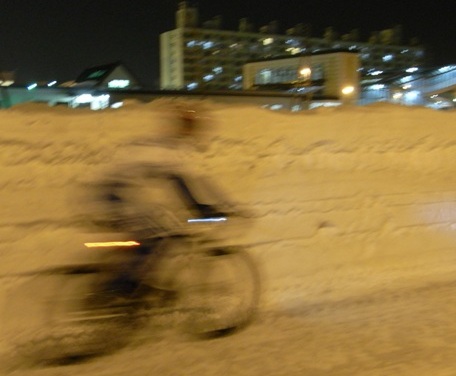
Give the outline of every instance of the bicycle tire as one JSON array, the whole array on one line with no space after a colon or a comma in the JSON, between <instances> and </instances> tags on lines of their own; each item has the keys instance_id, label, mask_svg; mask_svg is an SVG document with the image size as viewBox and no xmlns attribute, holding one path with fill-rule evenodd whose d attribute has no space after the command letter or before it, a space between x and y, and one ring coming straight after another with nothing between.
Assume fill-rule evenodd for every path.
<instances>
[{"instance_id":1,"label":"bicycle tire","mask_svg":"<svg viewBox=\"0 0 456 376\"><path fill-rule=\"evenodd\" d=\"M183 322L183 330L190 335L206 338L220 337L234 333L244 328L250 324L258 310L260 295L260 278L257 267L249 254L242 247L227 247L210 249L196 257L191 266L187 271L187 280L181 291L181 302L186 312Z\"/></svg>"},{"instance_id":2,"label":"bicycle tire","mask_svg":"<svg viewBox=\"0 0 456 376\"><path fill-rule=\"evenodd\" d=\"M93 315L95 311L90 311L91 307L87 307L87 298L100 277L99 273L77 271L73 274L70 270L60 274L44 274L33 277L12 291L4 318L10 344L17 355L33 362L54 362L69 359L103 354L113 351L126 343L129 331L127 312L120 312L119 316L113 315L99 318L78 316L85 312Z\"/></svg>"}]
</instances>

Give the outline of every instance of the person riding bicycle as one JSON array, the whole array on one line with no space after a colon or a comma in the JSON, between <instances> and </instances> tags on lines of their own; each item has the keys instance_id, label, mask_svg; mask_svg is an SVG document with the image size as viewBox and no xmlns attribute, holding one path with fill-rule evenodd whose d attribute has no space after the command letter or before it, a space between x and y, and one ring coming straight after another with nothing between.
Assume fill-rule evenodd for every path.
<instances>
[{"instance_id":1,"label":"person riding bicycle","mask_svg":"<svg viewBox=\"0 0 456 376\"><path fill-rule=\"evenodd\" d=\"M224 220L233 213L247 215L244 211L240 210L222 194L221 190L195 170L194 161L198 148L202 148L204 128L202 119L196 110L186 106L178 109L178 114L167 134L158 138L142 138L131 143L119 157L119 161L109 173L98 183L99 191L97 195L99 202L103 207L103 220L98 222L116 231L134 234L138 239L147 239L147 245L138 247L136 251L137 256L121 276L113 283L123 289L132 290L136 287L132 271L140 265L143 261L166 237L191 233L193 230L192 221L213 221Z\"/></svg>"}]
</instances>

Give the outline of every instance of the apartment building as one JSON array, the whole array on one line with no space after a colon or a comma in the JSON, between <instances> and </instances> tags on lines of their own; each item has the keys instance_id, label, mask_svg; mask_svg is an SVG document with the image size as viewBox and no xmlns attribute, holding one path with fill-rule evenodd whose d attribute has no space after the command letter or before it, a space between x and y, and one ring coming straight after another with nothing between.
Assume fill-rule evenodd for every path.
<instances>
[{"instance_id":1,"label":"apartment building","mask_svg":"<svg viewBox=\"0 0 456 376\"><path fill-rule=\"evenodd\" d=\"M162 89L212 90L221 89L243 89L243 68L245 64L254 61L272 59L280 57L306 56L330 50L345 50L359 53L360 69L360 76L374 75L381 71L404 71L409 68L422 66L424 59L424 48L417 46L401 45L400 27L389 29L373 34L368 42L357 41L356 31L340 37L329 27L322 38L311 37L305 25L297 25L283 34L278 33L277 22L272 22L255 32L247 19L240 19L238 31L221 30L221 20L218 16L200 25L198 9L185 2L180 2L176 15L176 29L160 34L160 83Z\"/></svg>"}]
</instances>

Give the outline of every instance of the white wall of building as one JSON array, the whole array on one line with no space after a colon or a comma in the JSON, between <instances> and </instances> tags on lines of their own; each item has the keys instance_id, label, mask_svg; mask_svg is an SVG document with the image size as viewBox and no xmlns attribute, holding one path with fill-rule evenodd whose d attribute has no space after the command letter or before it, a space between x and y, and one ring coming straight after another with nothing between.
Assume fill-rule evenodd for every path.
<instances>
[{"instance_id":1,"label":"white wall of building","mask_svg":"<svg viewBox=\"0 0 456 376\"><path fill-rule=\"evenodd\" d=\"M302 57L293 57L289 58L248 63L244 65L243 76L243 89L248 90L258 83L286 83L291 81L284 81L280 82L275 78L271 78L271 82L257 82L259 74L262 72L272 71L282 69L293 69L296 73L295 80L299 80L299 70L303 67L309 67L314 74L312 74L312 79L324 78L323 90L322 95L330 97L342 98L342 89L349 86L353 87L354 91L350 98L356 100L359 94L359 59L358 54L349 52L337 52L335 53L321 54ZM316 76L317 71L321 71L322 77Z\"/></svg>"}]
</instances>

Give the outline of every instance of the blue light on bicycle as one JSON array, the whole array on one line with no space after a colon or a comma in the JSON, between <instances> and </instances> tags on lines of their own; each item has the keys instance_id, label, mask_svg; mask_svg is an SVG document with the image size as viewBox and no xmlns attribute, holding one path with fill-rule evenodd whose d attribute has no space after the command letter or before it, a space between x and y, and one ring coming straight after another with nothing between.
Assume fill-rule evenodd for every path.
<instances>
[{"instance_id":1,"label":"blue light on bicycle","mask_svg":"<svg viewBox=\"0 0 456 376\"><path fill-rule=\"evenodd\" d=\"M188 219L187 221L188 223L213 222L222 222L227 220L227 218L225 217L216 217L212 218L204 218Z\"/></svg>"}]
</instances>

